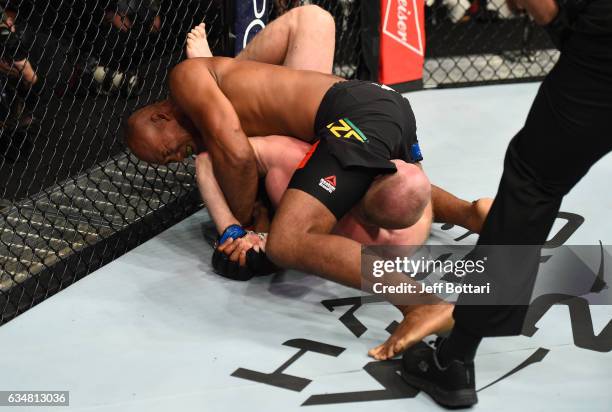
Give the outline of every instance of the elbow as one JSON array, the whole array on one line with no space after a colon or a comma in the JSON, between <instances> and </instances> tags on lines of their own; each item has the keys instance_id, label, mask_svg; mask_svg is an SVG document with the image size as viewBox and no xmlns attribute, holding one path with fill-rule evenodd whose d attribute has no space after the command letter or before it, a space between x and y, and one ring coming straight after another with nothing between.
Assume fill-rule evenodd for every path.
<instances>
[{"instance_id":1,"label":"elbow","mask_svg":"<svg viewBox=\"0 0 612 412\"><path fill-rule=\"evenodd\" d=\"M170 70L169 77L170 80L179 80L187 75L193 71L196 66L196 62L192 59L186 59L176 65Z\"/></svg>"},{"instance_id":2,"label":"elbow","mask_svg":"<svg viewBox=\"0 0 612 412\"><path fill-rule=\"evenodd\" d=\"M211 142L209 151L213 158L221 158L230 166L237 169L241 169L256 166L256 160L254 151L246 136L239 125L227 126L231 131L226 130L218 130L218 128L213 128L213 131L208 136Z\"/></svg>"},{"instance_id":3,"label":"elbow","mask_svg":"<svg viewBox=\"0 0 612 412\"><path fill-rule=\"evenodd\" d=\"M226 152L226 156L228 161L233 168L237 170L249 170L254 167L256 167L256 159L254 153L252 149L249 144L249 146L235 150L230 151Z\"/></svg>"},{"instance_id":4,"label":"elbow","mask_svg":"<svg viewBox=\"0 0 612 412\"><path fill-rule=\"evenodd\" d=\"M256 167L256 161L255 154L251 146L248 142L244 145L235 144L235 141L228 145L226 139L219 139L215 137L216 133L212 133L207 141L208 153L216 172L228 168L239 171L247 170L252 167Z\"/></svg>"}]
</instances>

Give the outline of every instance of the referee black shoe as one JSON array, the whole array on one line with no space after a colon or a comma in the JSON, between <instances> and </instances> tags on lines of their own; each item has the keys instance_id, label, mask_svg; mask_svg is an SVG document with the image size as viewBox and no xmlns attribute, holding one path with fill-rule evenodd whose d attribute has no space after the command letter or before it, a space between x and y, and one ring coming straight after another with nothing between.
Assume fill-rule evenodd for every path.
<instances>
[{"instance_id":1,"label":"referee black shoe","mask_svg":"<svg viewBox=\"0 0 612 412\"><path fill-rule=\"evenodd\" d=\"M436 350L422 341L405 352L402 358L402 378L410 385L426 393L440 405L449 408L462 408L472 406L478 402L475 386L474 362L466 363L455 360L451 361L447 366L443 367L439 363ZM436 342L436 348L441 342L440 337Z\"/></svg>"}]
</instances>

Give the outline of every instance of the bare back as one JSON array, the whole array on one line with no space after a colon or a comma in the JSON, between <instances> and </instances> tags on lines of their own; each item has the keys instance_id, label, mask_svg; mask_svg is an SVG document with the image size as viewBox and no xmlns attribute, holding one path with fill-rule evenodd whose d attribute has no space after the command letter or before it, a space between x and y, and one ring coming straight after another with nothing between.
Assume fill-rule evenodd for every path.
<instances>
[{"instance_id":1,"label":"bare back","mask_svg":"<svg viewBox=\"0 0 612 412\"><path fill-rule=\"evenodd\" d=\"M314 137L314 124L317 111L324 95L333 84L344 80L338 77L317 72L291 69L286 67L248 61L239 61L228 58L202 58L202 63L207 65L222 92L232 104L238 115L242 128L247 136L262 136L276 134L292 136L305 141L312 141Z\"/></svg>"}]
</instances>

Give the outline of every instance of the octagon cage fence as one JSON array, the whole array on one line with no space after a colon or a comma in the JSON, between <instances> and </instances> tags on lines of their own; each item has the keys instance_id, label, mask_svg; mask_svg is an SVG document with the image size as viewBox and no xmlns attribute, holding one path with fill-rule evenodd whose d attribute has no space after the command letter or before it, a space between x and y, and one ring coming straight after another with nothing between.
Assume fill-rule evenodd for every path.
<instances>
[{"instance_id":1,"label":"octagon cage fence","mask_svg":"<svg viewBox=\"0 0 612 412\"><path fill-rule=\"evenodd\" d=\"M243 2L251 4L253 0L51 0L44 2L29 0L2 0L0 14L0 325L203 207L195 185L193 161L156 167L139 161L126 149L121 137L121 122L137 107L166 97L168 70L184 58L185 35L192 26L205 21L213 54L232 57L235 49L236 8ZM427 41L422 87L431 88L502 82L541 80L558 57L545 33L524 16L512 14L501 0L427 0L425 4L425 30ZM337 38L334 72L342 77L374 80L380 4L379 0L267 0L266 10L268 21L303 4L316 4L330 12L336 20Z\"/></svg>"}]
</instances>

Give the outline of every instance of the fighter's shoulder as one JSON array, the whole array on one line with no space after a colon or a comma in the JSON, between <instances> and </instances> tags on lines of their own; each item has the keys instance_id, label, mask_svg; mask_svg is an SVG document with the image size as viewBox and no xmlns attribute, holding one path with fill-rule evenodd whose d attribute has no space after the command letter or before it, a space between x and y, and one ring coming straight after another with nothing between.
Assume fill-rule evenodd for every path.
<instances>
[{"instance_id":1,"label":"fighter's shoulder","mask_svg":"<svg viewBox=\"0 0 612 412\"><path fill-rule=\"evenodd\" d=\"M170 72L170 79L176 78L180 78L181 81L191 78L197 79L201 79L200 75L204 72L208 72L214 78L216 78L218 73L231 64L233 59L222 57L203 57L201 58L193 58L187 59L176 65Z\"/></svg>"},{"instance_id":2,"label":"fighter's shoulder","mask_svg":"<svg viewBox=\"0 0 612 412\"><path fill-rule=\"evenodd\" d=\"M170 72L170 77L174 76L185 75L194 72L200 72L204 70L210 71L215 66L214 57L195 57L197 58L188 59L184 60L172 68Z\"/></svg>"}]
</instances>

